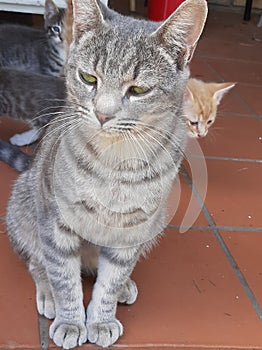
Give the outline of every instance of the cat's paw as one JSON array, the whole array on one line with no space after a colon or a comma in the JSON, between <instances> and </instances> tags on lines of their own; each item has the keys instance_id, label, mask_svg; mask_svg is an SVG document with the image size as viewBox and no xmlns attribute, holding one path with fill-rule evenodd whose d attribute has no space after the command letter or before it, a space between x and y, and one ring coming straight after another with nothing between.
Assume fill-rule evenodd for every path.
<instances>
[{"instance_id":1,"label":"cat's paw","mask_svg":"<svg viewBox=\"0 0 262 350\"><path fill-rule=\"evenodd\" d=\"M126 283L118 297L118 302L121 303L132 304L136 301L138 293L138 290L136 284L133 280L129 279Z\"/></svg>"},{"instance_id":2,"label":"cat's paw","mask_svg":"<svg viewBox=\"0 0 262 350\"><path fill-rule=\"evenodd\" d=\"M116 319L114 319L114 320L106 322L100 322L87 324L87 337L89 342L94 343L102 347L107 347L115 343L118 339L123 333L123 327L121 323Z\"/></svg>"},{"instance_id":3,"label":"cat's paw","mask_svg":"<svg viewBox=\"0 0 262 350\"><path fill-rule=\"evenodd\" d=\"M87 340L87 332L86 327L84 323L70 324L67 322L63 323L63 321L60 322L55 320L50 327L49 333L51 338L56 345L64 348L65 349L69 349L74 348L74 347L83 345Z\"/></svg>"},{"instance_id":4,"label":"cat's paw","mask_svg":"<svg viewBox=\"0 0 262 350\"><path fill-rule=\"evenodd\" d=\"M55 317L55 304L52 295L49 295L47 292L46 294L39 292L37 292L36 301L37 305L37 309L39 314L44 316L49 319L54 319Z\"/></svg>"}]
</instances>

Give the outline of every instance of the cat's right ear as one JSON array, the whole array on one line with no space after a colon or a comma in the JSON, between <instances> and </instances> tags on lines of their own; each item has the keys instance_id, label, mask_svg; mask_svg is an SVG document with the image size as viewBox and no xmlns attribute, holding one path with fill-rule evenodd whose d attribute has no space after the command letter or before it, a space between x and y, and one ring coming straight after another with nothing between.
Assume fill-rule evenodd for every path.
<instances>
[{"instance_id":1,"label":"cat's right ear","mask_svg":"<svg viewBox=\"0 0 262 350\"><path fill-rule=\"evenodd\" d=\"M186 65L188 64L191 59L198 41L203 30L207 15L207 4L206 0L186 0L180 5L174 13L169 16L169 17L151 36L157 39L161 46L165 47L171 55L177 58L178 67L182 69Z\"/></svg>"},{"instance_id":2,"label":"cat's right ear","mask_svg":"<svg viewBox=\"0 0 262 350\"><path fill-rule=\"evenodd\" d=\"M73 23L72 28L73 38L76 40L80 38L84 32L87 32L95 29L102 25L104 21L103 16L99 7L96 0L72 0L73 10Z\"/></svg>"}]
</instances>

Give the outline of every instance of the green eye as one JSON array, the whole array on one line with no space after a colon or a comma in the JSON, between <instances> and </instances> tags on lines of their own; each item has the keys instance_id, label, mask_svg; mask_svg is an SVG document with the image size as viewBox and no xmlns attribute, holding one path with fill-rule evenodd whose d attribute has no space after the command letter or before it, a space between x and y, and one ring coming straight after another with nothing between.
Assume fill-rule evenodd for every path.
<instances>
[{"instance_id":1,"label":"green eye","mask_svg":"<svg viewBox=\"0 0 262 350\"><path fill-rule=\"evenodd\" d=\"M150 90L149 89L141 87L136 86L132 86L131 88L130 86L129 92L134 95L141 95L146 93Z\"/></svg>"},{"instance_id":2,"label":"green eye","mask_svg":"<svg viewBox=\"0 0 262 350\"><path fill-rule=\"evenodd\" d=\"M80 76L82 80L86 83L91 84L93 85L97 83L97 78L94 76L87 73L80 72Z\"/></svg>"}]
</instances>

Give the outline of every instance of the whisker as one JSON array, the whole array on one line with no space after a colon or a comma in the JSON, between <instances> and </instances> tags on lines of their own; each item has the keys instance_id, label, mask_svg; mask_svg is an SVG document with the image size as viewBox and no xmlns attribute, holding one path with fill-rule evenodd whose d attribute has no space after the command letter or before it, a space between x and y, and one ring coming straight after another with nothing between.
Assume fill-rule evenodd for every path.
<instances>
[{"instance_id":1,"label":"whisker","mask_svg":"<svg viewBox=\"0 0 262 350\"><path fill-rule=\"evenodd\" d=\"M147 128L151 131L155 133L165 139L169 141L169 143L175 147L186 160L187 158L185 153L176 141L175 139L174 141L174 134L170 133L165 130L158 127L152 126L145 123L138 122L138 125L142 125L142 126ZM171 138L173 139L170 139Z\"/></svg>"}]
</instances>

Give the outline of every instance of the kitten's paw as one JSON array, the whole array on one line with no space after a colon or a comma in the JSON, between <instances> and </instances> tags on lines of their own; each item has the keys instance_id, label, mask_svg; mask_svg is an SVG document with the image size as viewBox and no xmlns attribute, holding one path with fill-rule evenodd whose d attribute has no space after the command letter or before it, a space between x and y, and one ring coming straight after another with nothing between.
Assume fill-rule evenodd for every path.
<instances>
[{"instance_id":1,"label":"kitten's paw","mask_svg":"<svg viewBox=\"0 0 262 350\"><path fill-rule=\"evenodd\" d=\"M54 319L55 317L55 305L52 295L40 293L37 293L36 300L38 313L41 315L43 315L47 318L50 319Z\"/></svg>"},{"instance_id":2,"label":"kitten's paw","mask_svg":"<svg viewBox=\"0 0 262 350\"><path fill-rule=\"evenodd\" d=\"M30 143L27 137L24 137L23 134L16 134L9 139L9 140L12 145L20 146L24 146L30 144Z\"/></svg>"},{"instance_id":3,"label":"kitten's paw","mask_svg":"<svg viewBox=\"0 0 262 350\"><path fill-rule=\"evenodd\" d=\"M123 327L121 323L116 319L114 319L114 320L106 322L100 322L87 324L87 337L89 341L89 342L94 343L98 345L103 347L107 347L115 343L118 339L123 333Z\"/></svg>"},{"instance_id":4,"label":"kitten's paw","mask_svg":"<svg viewBox=\"0 0 262 350\"><path fill-rule=\"evenodd\" d=\"M123 288L119 296L118 297L118 302L121 303L132 304L136 301L138 293L138 290L135 282L130 279L129 279Z\"/></svg>"},{"instance_id":5,"label":"kitten's paw","mask_svg":"<svg viewBox=\"0 0 262 350\"><path fill-rule=\"evenodd\" d=\"M10 143L17 146L22 146L29 145L36 141L39 137L39 130L33 128L25 132L18 134L16 134L9 139Z\"/></svg>"},{"instance_id":6,"label":"kitten's paw","mask_svg":"<svg viewBox=\"0 0 262 350\"><path fill-rule=\"evenodd\" d=\"M55 320L50 327L49 333L51 338L57 346L63 347L65 349L69 349L74 348L74 347L83 345L87 340L87 331L85 326L84 323L72 324L60 322L58 322Z\"/></svg>"}]
</instances>

